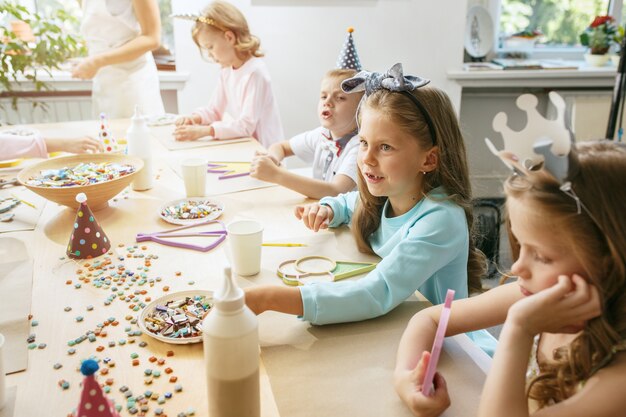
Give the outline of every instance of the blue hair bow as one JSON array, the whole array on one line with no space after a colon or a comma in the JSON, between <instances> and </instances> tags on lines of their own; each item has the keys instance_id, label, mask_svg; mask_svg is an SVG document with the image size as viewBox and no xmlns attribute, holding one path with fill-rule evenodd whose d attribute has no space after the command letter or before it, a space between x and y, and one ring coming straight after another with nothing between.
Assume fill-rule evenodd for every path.
<instances>
[{"instance_id":1,"label":"blue hair bow","mask_svg":"<svg viewBox=\"0 0 626 417\"><path fill-rule=\"evenodd\" d=\"M364 91L366 96L380 89L385 89L396 92L401 92L403 91L410 92L417 88L423 87L431 81L424 78L408 75L404 77L401 63L397 63L384 73L361 71L353 77L345 80L341 83L341 87L344 92L348 93Z\"/></svg>"}]
</instances>

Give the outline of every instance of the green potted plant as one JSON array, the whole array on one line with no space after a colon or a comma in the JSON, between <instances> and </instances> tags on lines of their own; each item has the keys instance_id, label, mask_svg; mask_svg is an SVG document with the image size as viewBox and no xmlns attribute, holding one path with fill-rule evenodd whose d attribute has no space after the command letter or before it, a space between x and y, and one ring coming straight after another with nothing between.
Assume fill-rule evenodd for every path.
<instances>
[{"instance_id":1,"label":"green potted plant","mask_svg":"<svg viewBox=\"0 0 626 417\"><path fill-rule=\"evenodd\" d=\"M16 110L19 97L15 92L21 90L21 82L25 81L32 84L34 92L39 92L52 89L50 85L40 80L39 76L43 72L51 75L51 70L57 69L70 58L86 54L86 49L80 38L68 30L69 25L76 22L76 18L70 15L62 8L56 9L51 16L43 16L31 12L26 8L10 0L0 0L0 17L1 21L0 26L0 97L8 97L12 99L12 107ZM44 106L39 101L33 100L33 106Z\"/></svg>"},{"instance_id":2,"label":"green potted plant","mask_svg":"<svg viewBox=\"0 0 626 417\"><path fill-rule=\"evenodd\" d=\"M592 23L584 30L580 37L581 44L589 48L589 53L585 54L585 59L590 65L597 66L603 66L609 60L608 52L617 29L613 16L604 15L606 16L596 16Z\"/></svg>"}]
</instances>

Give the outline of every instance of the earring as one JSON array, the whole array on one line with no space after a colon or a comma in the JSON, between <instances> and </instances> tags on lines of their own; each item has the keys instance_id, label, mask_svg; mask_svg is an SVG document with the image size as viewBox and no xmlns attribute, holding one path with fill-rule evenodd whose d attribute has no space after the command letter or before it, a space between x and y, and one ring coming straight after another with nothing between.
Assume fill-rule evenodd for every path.
<instances>
[{"instance_id":1,"label":"earring","mask_svg":"<svg viewBox=\"0 0 626 417\"><path fill-rule=\"evenodd\" d=\"M425 175L426 175L426 171L422 171L422 174Z\"/></svg>"}]
</instances>

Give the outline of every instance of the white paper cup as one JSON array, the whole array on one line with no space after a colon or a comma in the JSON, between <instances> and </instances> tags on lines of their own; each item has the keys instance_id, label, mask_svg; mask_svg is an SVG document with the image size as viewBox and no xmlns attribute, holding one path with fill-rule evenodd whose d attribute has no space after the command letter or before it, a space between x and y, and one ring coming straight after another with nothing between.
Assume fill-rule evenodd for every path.
<instances>
[{"instance_id":1,"label":"white paper cup","mask_svg":"<svg viewBox=\"0 0 626 417\"><path fill-rule=\"evenodd\" d=\"M251 276L260 273L261 263L262 239L263 227L259 222L252 220L239 220L234 221L227 225L228 237L232 266L235 273L241 276Z\"/></svg>"},{"instance_id":2,"label":"white paper cup","mask_svg":"<svg viewBox=\"0 0 626 417\"><path fill-rule=\"evenodd\" d=\"M6 402L6 378L4 368L3 358L3 354L5 342L5 337L0 333L0 410L3 408Z\"/></svg>"},{"instance_id":3,"label":"white paper cup","mask_svg":"<svg viewBox=\"0 0 626 417\"><path fill-rule=\"evenodd\" d=\"M199 158L192 158L182 161L181 168L187 197L204 197L205 195L207 168L207 161Z\"/></svg>"}]
</instances>

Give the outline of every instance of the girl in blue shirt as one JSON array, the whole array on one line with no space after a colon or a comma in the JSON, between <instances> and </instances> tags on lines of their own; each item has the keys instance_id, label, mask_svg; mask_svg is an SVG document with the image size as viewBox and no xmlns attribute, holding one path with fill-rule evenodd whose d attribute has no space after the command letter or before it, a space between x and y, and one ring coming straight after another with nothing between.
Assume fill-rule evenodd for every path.
<instances>
[{"instance_id":1,"label":"girl in blue shirt","mask_svg":"<svg viewBox=\"0 0 626 417\"><path fill-rule=\"evenodd\" d=\"M447 288L455 289L457 298L468 297L468 288L478 290L485 265L484 257L474 246L471 238L472 220L471 190L464 143L453 106L445 92L435 88L423 88L429 81L418 77L403 76L401 64L397 64L384 74L363 72L341 83L345 92L366 91L358 113L360 144L358 159L358 191L323 199L318 203L296 207L296 215L312 230L351 224L360 251L375 254L383 258L376 268L365 277L357 281L324 282L298 287L264 286L249 288L246 293L247 305L258 314L268 309L298 315L314 324L322 324L363 320L386 314L418 290L434 304L443 303Z\"/></svg>"}]
</instances>

